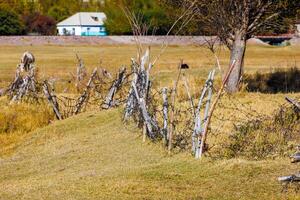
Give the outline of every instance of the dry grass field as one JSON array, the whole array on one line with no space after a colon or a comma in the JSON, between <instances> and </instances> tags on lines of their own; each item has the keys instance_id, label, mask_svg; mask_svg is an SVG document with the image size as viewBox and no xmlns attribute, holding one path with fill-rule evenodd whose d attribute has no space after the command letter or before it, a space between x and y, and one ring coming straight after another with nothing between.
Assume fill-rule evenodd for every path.
<instances>
[{"instance_id":1,"label":"dry grass field","mask_svg":"<svg viewBox=\"0 0 300 200\"><path fill-rule=\"evenodd\" d=\"M95 67L99 66L101 60L101 66L112 72L116 72L122 65L130 66L130 58L136 58L136 46L123 45L117 46L113 46L1 46L0 57L0 87L5 85L9 81L13 79L16 66L19 61L21 56L24 51L31 51L36 57L36 65L38 68L40 77L52 77L64 79L70 79L72 73L76 72L76 62L75 52L78 52L80 56L84 59L87 68L91 71ZM205 47L185 46L170 46L161 57L153 70L153 75L156 81L168 84L172 84L172 80L175 76L176 69L180 60L183 59L190 67L189 74L196 78L203 78L207 76L207 72L214 66L215 60L209 51ZM246 53L245 68L245 73L251 73L259 71L268 72L278 68L287 68L295 66L295 63L300 63L300 46L277 47L267 46L252 46L250 45ZM228 62L228 52L223 50L220 56L222 66L226 69ZM155 58L160 52L160 46L154 46L152 49L152 57Z\"/></svg>"},{"instance_id":2,"label":"dry grass field","mask_svg":"<svg viewBox=\"0 0 300 200\"><path fill-rule=\"evenodd\" d=\"M3 96L0 100L0 199L162 199L300 199L299 195L292 190L287 193L281 193L281 187L277 180L278 176L297 172L298 166L289 164L288 158L279 157L258 161L249 161L242 158L230 159L209 157L199 161L194 160L192 156L186 152L175 153L169 156L160 143L143 142L139 132L132 124L123 125L121 117L121 108L102 112L90 111L60 122L55 121L45 127L49 118L48 109L42 106L30 109L23 105L11 109ZM71 74L76 72L76 51L84 60L89 72L101 62L101 66L114 73L123 65L130 66L130 58L136 56L136 46L54 46L2 46L0 53L0 88L7 86L14 76L15 68L23 52L27 50L32 52L36 56L39 78L55 78L62 83L61 92L67 81L71 79ZM233 125L231 121L222 122L217 117L224 116L233 119L246 120L250 117L241 112L251 108L258 113L270 116L285 102L284 97L288 95L299 99L300 93L278 94L272 94L250 93L243 91L234 95L227 95L221 100L221 105L237 105L239 110L230 109L219 106L213 119L212 132L219 131L209 137L208 141L217 147L211 152L216 154L220 147L219 140L226 140L231 132ZM157 87L170 86L175 78L178 63L182 58L191 68L186 72L191 83L192 93L198 95L209 70L214 66L214 60L209 51L202 47L188 46L170 46L153 69L153 76ZM299 65L300 59L300 47L287 47L253 46L249 45L245 62L245 72L251 74L257 72L271 72L277 69L285 69ZM24 127L17 127L19 131L8 134L3 133L1 122L6 121L24 123ZM223 67L228 65L228 52L223 51L220 56ZM160 48L156 46L151 49L153 57L159 53ZM29 119L18 116L17 112L33 117ZM10 116L10 119L2 119L3 116ZM183 91L179 91L179 95L185 95Z\"/></svg>"},{"instance_id":3,"label":"dry grass field","mask_svg":"<svg viewBox=\"0 0 300 200\"><path fill-rule=\"evenodd\" d=\"M300 197L292 190L288 193L280 193L281 187L277 180L277 176L288 174L297 170L297 166L290 165L287 159L280 159L261 161L249 161L238 159L214 161L208 158L201 161L195 161L189 154L183 153L170 156L158 144L148 143L142 143L142 138L135 134L138 130L131 126L123 126L118 110L86 113L49 126L34 132L21 144L13 155L0 161L0 199L6 200L11 199L125 199L256 199L299 199Z\"/></svg>"}]
</instances>

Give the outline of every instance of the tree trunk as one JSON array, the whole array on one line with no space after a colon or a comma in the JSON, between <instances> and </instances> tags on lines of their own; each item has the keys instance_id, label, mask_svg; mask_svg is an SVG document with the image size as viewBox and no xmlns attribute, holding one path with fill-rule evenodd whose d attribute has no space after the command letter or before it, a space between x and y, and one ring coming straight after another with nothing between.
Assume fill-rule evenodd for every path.
<instances>
[{"instance_id":1,"label":"tree trunk","mask_svg":"<svg viewBox=\"0 0 300 200\"><path fill-rule=\"evenodd\" d=\"M241 32L237 31L235 35L235 40L234 38L233 44L231 50L230 63L230 67L235 61L235 66L230 76L229 77L227 85L227 92L232 93L238 92L239 88L239 84L242 76L243 75L244 59L246 48L246 35Z\"/></svg>"}]
</instances>

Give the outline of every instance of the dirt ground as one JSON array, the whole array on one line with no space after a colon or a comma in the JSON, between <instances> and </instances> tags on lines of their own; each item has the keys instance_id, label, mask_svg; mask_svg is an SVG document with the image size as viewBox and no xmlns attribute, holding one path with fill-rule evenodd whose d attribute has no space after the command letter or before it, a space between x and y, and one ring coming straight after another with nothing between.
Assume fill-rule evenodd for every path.
<instances>
[{"instance_id":1,"label":"dirt ground","mask_svg":"<svg viewBox=\"0 0 300 200\"><path fill-rule=\"evenodd\" d=\"M11 45L15 46L22 45L63 45L61 46L68 45L113 45L126 44L128 45L135 44L135 38L132 36L117 36L95 37L68 36L0 36L0 45ZM146 36L140 38L141 42L145 44L160 45L167 43L170 45L201 45L205 43L205 37L201 36L167 36L169 37L161 36ZM248 41L249 44L268 45L261 41L253 38ZM300 44L300 38L295 38L290 42L294 45Z\"/></svg>"}]
</instances>

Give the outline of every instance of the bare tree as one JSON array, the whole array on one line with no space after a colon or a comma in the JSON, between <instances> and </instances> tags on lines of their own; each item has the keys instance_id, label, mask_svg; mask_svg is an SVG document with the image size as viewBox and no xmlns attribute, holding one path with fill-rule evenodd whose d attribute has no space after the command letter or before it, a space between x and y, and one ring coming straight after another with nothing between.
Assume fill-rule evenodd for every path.
<instances>
[{"instance_id":1,"label":"bare tree","mask_svg":"<svg viewBox=\"0 0 300 200\"><path fill-rule=\"evenodd\" d=\"M273 18L279 14L277 11L278 2L273 0L215 0L211 1L203 0L197 0L196 4L198 12L197 16L202 19L212 34L216 34L220 41L227 46L230 51L230 62L229 66L231 66L234 61L236 62L235 66L228 80L227 87L227 91L231 93L237 92L239 88L239 84L243 74L244 60L247 40L258 30L269 22ZM195 0L188 0L193 4Z\"/></svg>"}]
</instances>

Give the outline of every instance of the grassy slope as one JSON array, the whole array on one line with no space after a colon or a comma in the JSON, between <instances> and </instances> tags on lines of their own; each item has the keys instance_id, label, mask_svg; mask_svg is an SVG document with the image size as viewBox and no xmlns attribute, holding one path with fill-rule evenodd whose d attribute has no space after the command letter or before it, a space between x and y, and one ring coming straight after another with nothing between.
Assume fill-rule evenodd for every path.
<instances>
[{"instance_id":1,"label":"grassy slope","mask_svg":"<svg viewBox=\"0 0 300 200\"><path fill-rule=\"evenodd\" d=\"M13 156L0 160L0 199L202 199L281 199L285 196L279 192L281 188L276 180L276 176L287 174L296 170L296 166L290 165L287 160L253 162L240 160L223 160L211 162L210 160L196 161L186 154L178 154L170 157L157 145L149 143L143 144L134 127L124 127L118 110L97 113L86 113L36 131L20 145ZM291 193L288 197L292 199L300 198Z\"/></svg>"}]
</instances>

